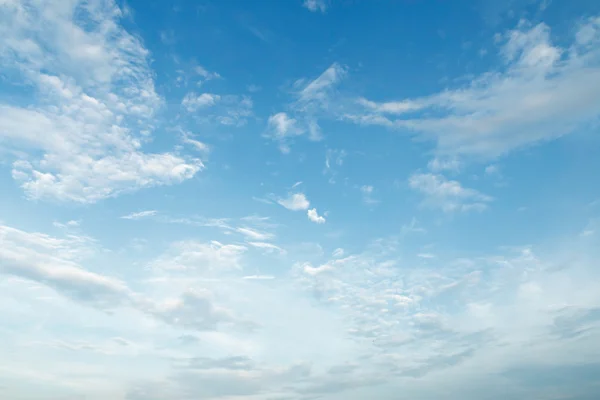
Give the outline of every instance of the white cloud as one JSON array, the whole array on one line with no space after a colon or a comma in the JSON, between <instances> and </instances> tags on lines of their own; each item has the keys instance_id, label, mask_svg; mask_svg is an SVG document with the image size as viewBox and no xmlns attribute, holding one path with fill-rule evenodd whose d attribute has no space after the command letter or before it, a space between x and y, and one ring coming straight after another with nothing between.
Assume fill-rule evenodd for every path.
<instances>
[{"instance_id":1,"label":"white cloud","mask_svg":"<svg viewBox=\"0 0 600 400\"><path fill-rule=\"evenodd\" d=\"M335 62L318 77L309 83L300 90L299 94L299 104L295 105L298 108L305 111L310 103L317 102L326 108L332 89L347 75L347 68Z\"/></svg>"},{"instance_id":2,"label":"white cloud","mask_svg":"<svg viewBox=\"0 0 600 400\"><path fill-rule=\"evenodd\" d=\"M308 133L309 140L318 141L322 139L322 132L317 120L318 115L329 110L329 103L335 87L343 78L346 74L346 68L335 62L317 78L307 83L303 79L296 82L296 90L295 94L297 98L289 107L290 112L280 112L273 115L269 118L267 132L265 136L279 142L281 152L290 153L289 139Z\"/></svg>"},{"instance_id":3,"label":"white cloud","mask_svg":"<svg viewBox=\"0 0 600 400\"><path fill-rule=\"evenodd\" d=\"M347 153L344 149L340 150L328 149L326 153L324 174L329 174L330 176L329 183L336 184L337 168L342 166L347 155Z\"/></svg>"},{"instance_id":4,"label":"white cloud","mask_svg":"<svg viewBox=\"0 0 600 400\"><path fill-rule=\"evenodd\" d=\"M221 100L221 96L215 94L207 93L198 94L191 92L186 94L181 103L183 107L185 107L188 112L194 112L199 109L213 106Z\"/></svg>"},{"instance_id":5,"label":"white cloud","mask_svg":"<svg viewBox=\"0 0 600 400\"><path fill-rule=\"evenodd\" d=\"M303 6L312 12L316 12L319 11L323 13L326 12L327 8L326 0L304 0L303 5Z\"/></svg>"},{"instance_id":6,"label":"white cloud","mask_svg":"<svg viewBox=\"0 0 600 400\"><path fill-rule=\"evenodd\" d=\"M202 77L206 80L218 79L221 78L220 74L216 72L213 72L209 71L202 66L198 65L194 67L194 72Z\"/></svg>"},{"instance_id":7,"label":"white cloud","mask_svg":"<svg viewBox=\"0 0 600 400\"><path fill-rule=\"evenodd\" d=\"M370 185L363 185L360 189L363 195L363 200L366 204L370 204L371 205L379 203L379 201L373 198L372 195L374 191L374 187Z\"/></svg>"},{"instance_id":8,"label":"white cloud","mask_svg":"<svg viewBox=\"0 0 600 400\"><path fill-rule=\"evenodd\" d=\"M173 271L190 272L199 271L206 274L224 272L222 271L241 269L241 257L248 250L245 246L230 244L225 244L215 241L205 243L196 241L189 240L175 243L171 245L169 251L165 254L152 262L151 266L155 269L163 271Z\"/></svg>"},{"instance_id":9,"label":"white cloud","mask_svg":"<svg viewBox=\"0 0 600 400\"><path fill-rule=\"evenodd\" d=\"M273 131L274 137L279 138L283 138L287 136L292 136L297 135L303 133L296 128L296 120L289 117L285 112L280 112L269 117L268 122L269 126Z\"/></svg>"},{"instance_id":10,"label":"white cloud","mask_svg":"<svg viewBox=\"0 0 600 400\"><path fill-rule=\"evenodd\" d=\"M199 331L216 330L221 323L233 321L233 316L225 309L215 306L210 293L204 290L188 290L180 297L176 299L169 299L154 309L153 313L156 317L163 320L167 323L175 326Z\"/></svg>"},{"instance_id":11,"label":"white cloud","mask_svg":"<svg viewBox=\"0 0 600 400\"><path fill-rule=\"evenodd\" d=\"M319 216L317 212L316 208L312 208L314 209L310 209L307 211L307 215L310 221L314 222L318 224L322 224L326 222L326 220L323 216Z\"/></svg>"},{"instance_id":12,"label":"white cloud","mask_svg":"<svg viewBox=\"0 0 600 400\"><path fill-rule=\"evenodd\" d=\"M103 308L113 308L129 302L132 298L132 294L124 283L116 279L85 270L77 262L82 255L90 253L91 249L86 248L85 238L72 237L68 239L60 239L37 233L30 233L6 226L0 225L0 274L10 275L37 282L53 289L60 294L80 302Z\"/></svg>"},{"instance_id":13,"label":"white cloud","mask_svg":"<svg viewBox=\"0 0 600 400\"><path fill-rule=\"evenodd\" d=\"M332 255L334 258L338 258L343 257L345 253L343 248L337 248L337 249L336 248L332 254Z\"/></svg>"},{"instance_id":14,"label":"white cloud","mask_svg":"<svg viewBox=\"0 0 600 400\"><path fill-rule=\"evenodd\" d=\"M431 259L435 258L435 255L430 253L421 253L417 254L417 257L425 259Z\"/></svg>"},{"instance_id":15,"label":"white cloud","mask_svg":"<svg viewBox=\"0 0 600 400\"><path fill-rule=\"evenodd\" d=\"M250 275L248 276L244 276L244 278L242 279L249 280L271 280L275 279L275 277L271 275Z\"/></svg>"},{"instance_id":16,"label":"white cloud","mask_svg":"<svg viewBox=\"0 0 600 400\"><path fill-rule=\"evenodd\" d=\"M263 241L272 239L274 236L272 233L259 231L259 230L247 227L239 227L234 229L239 233L240 233L253 240Z\"/></svg>"},{"instance_id":17,"label":"white cloud","mask_svg":"<svg viewBox=\"0 0 600 400\"><path fill-rule=\"evenodd\" d=\"M428 164L428 168L434 172L440 172L446 170L456 172L460 170L462 165L459 159L455 158L457 157L443 158L436 157L430 160Z\"/></svg>"},{"instance_id":18,"label":"white cloud","mask_svg":"<svg viewBox=\"0 0 600 400\"><path fill-rule=\"evenodd\" d=\"M182 138L182 142L190 145L196 150L201 153L205 154L209 152L210 151L210 147L206 144L198 140L194 139L192 134L188 132L183 132Z\"/></svg>"},{"instance_id":19,"label":"white cloud","mask_svg":"<svg viewBox=\"0 0 600 400\"><path fill-rule=\"evenodd\" d=\"M53 223L54 226L58 228L68 229L69 228L76 228L80 226L80 221L73 220L69 220L68 222L62 223L55 221Z\"/></svg>"},{"instance_id":20,"label":"white cloud","mask_svg":"<svg viewBox=\"0 0 600 400\"><path fill-rule=\"evenodd\" d=\"M598 117L600 108L600 45L600 25L598 18L590 18L577 28L574 42L562 48L551 42L549 27L542 23L534 26L522 21L517 28L499 37L502 44L499 52L507 65L500 71L490 71L477 76L466 87L445 90L437 94L420 98L380 103L362 99L363 113L346 113L347 120L368 124L377 124L395 128L411 130L437 141L437 150L440 154L491 157L541 141L553 139L573 131ZM429 112L435 110L435 116L418 115L417 111Z\"/></svg>"},{"instance_id":21,"label":"white cloud","mask_svg":"<svg viewBox=\"0 0 600 400\"><path fill-rule=\"evenodd\" d=\"M329 149L326 154L325 166L327 170L331 169L333 165L340 166L342 166L345 158L347 154L345 150L333 150Z\"/></svg>"},{"instance_id":22,"label":"white cloud","mask_svg":"<svg viewBox=\"0 0 600 400\"><path fill-rule=\"evenodd\" d=\"M409 183L410 187L425 195L424 204L432 207L439 208L446 212L461 211L471 211L469 210L481 211L487 208L487 203L493 200L490 196L485 195L473 189L463 187L458 181L448 180L443 176L430 173L418 173L412 175L409 179Z\"/></svg>"},{"instance_id":23,"label":"white cloud","mask_svg":"<svg viewBox=\"0 0 600 400\"><path fill-rule=\"evenodd\" d=\"M182 101L182 105L188 112L193 114L194 119L199 122L206 123L214 123L227 126L242 126L246 124L249 117L253 116L253 102L250 96L226 95L221 95L209 93L203 93L199 95L195 92L191 92L186 94Z\"/></svg>"},{"instance_id":24,"label":"white cloud","mask_svg":"<svg viewBox=\"0 0 600 400\"><path fill-rule=\"evenodd\" d=\"M144 210L146 211L135 212L125 215L120 218L124 219L135 220L144 218L154 216L158 213L156 210Z\"/></svg>"},{"instance_id":25,"label":"white cloud","mask_svg":"<svg viewBox=\"0 0 600 400\"><path fill-rule=\"evenodd\" d=\"M416 233L420 233L422 234L427 233L427 230L421 226L417 219L413 217L411 220L410 224L403 224L401 230L401 232L402 236L406 236L407 234Z\"/></svg>"},{"instance_id":26,"label":"white cloud","mask_svg":"<svg viewBox=\"0 0 600 400\"><path fill-rule=\"evenodd\" d=\"M293 211L306 210L310 207L310 203L306 197L303 193L294 193L296 194L291 194L288 198L284 199L279 199L278 202L279 204L288 209Z\"/></svg>"},{"instance_id":27,"label":"white cloud","mask_svg":"<svg viewBox=\"0 0 600 400\"><path fill-rule=\"evenodd\" d=\"M287 143L288 138L304 134L304 129L299 127L297 122L294 118L290 118L286 112L280 112L270 116L268 120L268 129L265 136L273 139L279 142L280 146L280 150L284 153L289 153L290 149Z\"/></svg>"},{"instance_id":28,"label":"white cloud","mask_svg":"<svg viewBox=\"0 0 600 400\"><path fill-rule=\"evenodd\" d=\"M1 66L35 90L39 101L26 108L18 105L0 104L0 137L4 148L31 151L28 156L14 163L13 176L31 198L49 198L88 203L140 188L177 183L192 177L204 167L199 160L185 158L173 153L152 154L141 152L141 144L146 132L152 129L153 116L162 103L154 88L153 75L148 66L148 52L139 39L129 34L119 25L120 11L112 2L96 0L84 3L74 2L51 8L33 3L26 6L18 3L1 5L5 18L0 31ZM94 24L85 24L84 14L95 20Z\"/></svg>"},{"instance_id":29,"label":"white cloud","mask_svg":"<svg viewBox=\"0 0 600 400\"><path fill-rule=\"evenodd\" d=\"M486 166L486 167L484 171L485 175L490 176L496 176L500 175L500 169L498 165L493 164Z\"/></svg>"},{"instance_id":30,"label":"white cloud","mask_svg":"<svg viewBox=\"0 0 600 400\"><path fill-rule=\"evenodd\" d=\"M175 34L173 30L170 30L166 31L161 31L159 35L161 42L167 45L171 45L176 43L176 39Z\"/></svg>"},{"instance_id":31,"label":"white cloud","mask_svg":"<svg viewBox=\"0 0 600 400\"><path fill-rule=\"evenodd\" d=\"M264 250L267 252L271 252L275 251L281 254L285 254L286 252L285 250L278 246L274 244L266 242L248 242L248 245Z\"/></svg>"}]
</instances>

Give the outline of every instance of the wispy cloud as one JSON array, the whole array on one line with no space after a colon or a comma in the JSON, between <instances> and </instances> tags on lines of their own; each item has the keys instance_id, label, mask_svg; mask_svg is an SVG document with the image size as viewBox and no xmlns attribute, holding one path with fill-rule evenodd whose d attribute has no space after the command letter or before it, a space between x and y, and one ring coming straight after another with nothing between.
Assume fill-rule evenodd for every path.
<instances>
[{"instance_id":1,"label":"wispy cloud","mask_svg":"<svg viewBox=\"0 0 600 400\"><path fill-rule=\"evenodd\" d=\"M366 204L373 205L379 203L379 201L373 198L374 187L371 185L364 185L360 187L360 190L363 196L363 200Z\"/></svg>"},{"instance_id":2,"label":"wispy cloud","mask_svg":"<svg viewBox=\"0 0 600 400\"><path fill-rule=\"evenodd\" d=\"M325 13L327 9L327 5L326 0L304 0L303 5L303 7L307 9L312 12L316 12L319 11L323 13Z\"/></svg>"},{"instance_id":3,"label":"wispy cloud","mask_svg":"<svg viewBox=\"0 0 600 400\"><path fill-rule=\"evenodd\" d=\"M259 231L259 230L247 227L237 227L239 228L235 228L235 231L242 234L250 239L255 240L261 241L268 240L272 239L274 236L273 234L266 232Z\"/></svg>"},{"instance_id":4,"label":"wispy cloud","mask_svg":"<svg viewBox=\"0 0 600 400\"><path fill-rule=\"evenodd\" d=\"M481 211L487 209L487 204L494 199L473 189L463 187L458 181L448 180L443 176L430 173L418 173L413 175L409 179L409 183L410 187L420 192L425 196L424 205L439 208L446 212L461 211Z\"/></svg>"},{"instance_id":5,"label":"wispy cloud","mask_svg":"<svg viewBox=\"0 0 600 400\"><path fill-rule=\"evenodd\" d=\"M253 102L251 97L244 95L240 96L236 95L222 95L211 93L203 93L189 92L183 97L181 105L187 112L192 114L195 120L204 123L214 123L227 126L242 126L246 124L249 118L253 116Z\"/></svg>"},{"instance_id":6,"label":"wispy cloud","mask_svg":"<svg viewBox=\"0 0 600 400\"><path fill-rule=\"evenodd\" d=\"M347 68L335 62L318 77L311 81L299 80L295 83L295 90L294 94L296 98L289 106L289 111L276 113L269 117L267 134L265 136L279 142L281 151L287 154L290 150L289 139L308 133L309 140L318 141L322 139L322 132L317 120L318 116L329 109L330 102L335 86L346 76Z\"/></svg>"},{"instance_id":7,"label":"wispy cloud","mask_svg":"<svg viewBox=\"0 0 600 400\"><path fill-rule=\"evenodd\" d=\"M303 134L304 132L303 128L299 127L296 119L289 117L287 113L283 112L278 113L270 116L268 120L268 129L265 136L273 139L279 142L282 153L289 153L290 149L288 143L289 138Z\"/></svg>"},{"instance_id":8,"label":"wispy cloud","mask_svg":"<svg viewBox=\"0 0 600 400\"><path fill-rule=\"evenodd\" d=\"M135 220L150 217L157 215L158 211L154 210L147 210L145 211L135 212L125 215L120 218L124 219Z\"/></svg>"},{"instance_id":9,"label":"wispy cloud","mask_svg":"<svg viewBox=\"0 0 600 400\"><path fill-rule=\"evenodd\" d=\"M497 37L500 43L499 54L507 65L500 71L489 71L476 77L465 87L448 90L429 96L389 102L378 102L362 99L358 102L363 108L363 113L348 113L345 117L350 121L367 125L374 124L416 132L437 142L437 151L441 154L487 157L491 157L544 140L549 140L574 131L597 117L600 103L600 66L598 62L599 23L597 18L590 18L577 27L572 42L563 48L551 42L550 28L544 22L533 26L523 20L517 28ZM434 109L436 117L428 116Z\"/></svg>"},{"instance_id":10,"label":"wispy cloud","mask_svg":"<svg viewBox=\"0 0 600 400\"><path fill-rule=\"evenodd\" d=\"M272 243L266 242L248 242L248 245L252 246L256 248L261 249L269 253L273 252L277 252L281 254L285 254L286 252L285 250L278 246Z\"/></svg>"}]
</instances>

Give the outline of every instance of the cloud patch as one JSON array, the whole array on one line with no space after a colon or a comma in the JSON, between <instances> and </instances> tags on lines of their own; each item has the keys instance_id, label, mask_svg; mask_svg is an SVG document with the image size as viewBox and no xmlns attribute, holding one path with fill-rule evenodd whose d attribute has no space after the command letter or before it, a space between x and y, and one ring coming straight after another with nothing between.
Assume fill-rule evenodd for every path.
<instances>
[{"instance_id":1,"label":"cloud patch","mask_svg":"<svg viewBox=\"0 0 600 400\"><path fill-rule=\"evenodd\" d=\"M431 207L438 208L446 212L454 212L459 211L463 212L472 211L482 211L486 209L493 198L487 195L481 193L477 190L463 187L458 181L446 179L444 176L430 173L415 173L409 179L409 185L412 189L416 190L425 196L424 205Z\"/></svg>"}]
</instances>

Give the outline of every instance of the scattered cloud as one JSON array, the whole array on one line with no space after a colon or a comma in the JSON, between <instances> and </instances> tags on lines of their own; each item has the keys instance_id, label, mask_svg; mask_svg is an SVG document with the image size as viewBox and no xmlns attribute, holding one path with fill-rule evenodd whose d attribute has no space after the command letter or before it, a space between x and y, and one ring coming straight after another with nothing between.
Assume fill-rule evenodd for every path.
<instances>
[{"instance_id":1,"label":"scattered cloud","mask_svg":"<svg viewBox=\"0 0 600 400\"><path fill-rule=\"evenodd\" d=\"M329 183L333 184L337 182L335 179L337 175L337 168L342 166L347 155L347 152L344 150L338 150L328 149L326 153L324 174L330 175Z\"/></svg>"},{"instance_id":2,"label":"scattered cloud","mask_svg":"<svg viewBox=\"0 0 600 400\"><path fill-rule=\"evenodd\" d=\"M327 5L326 0L304 0L303 5L303 7L307 9L312 12L314 12L321 11L319 12L325 13L327 9Z\"/></svg>"},{"instance_id":3,"label":"scattered cloud","mask_svg":"<svg viewBox=\"0 0 600 400\"><path fill-rule=\"evenodd\" d=\"M266 242L248 242L248 245L261 249L269 253L276 252L280 253L281 254L285 254L286 252L285 250L278 246L274 244Z\"/></svg>"},{"instance_id":4,"label":"scattered cloud","mask_svg":"<svg viewBox=\"0 0 600 400\"><path fill-rule=\"evenodd\" d=\"M247 90L252 93L254 93L259 92L262 88L260 86L253 84L251 84L247 86Z\"/></svg>"},{"instance_id":5,"label":"scattered cloud","mask_svg":"<svg viewBox=\"0 0 600 400\"><path fill-rule=\"evenodd\" d=\"M79 221L73 220L69 220L68 222L62 223L55 221L53 223L54 226L58 228L66 229L71 228L76 228L80 226L81 222Z\"/></svg>"},{"instance_id":6,"label":"scattered cloud","mask_svg":"<svg viewBox=\"0 0 600 400\"><path fill-rule=\"evenodd\" d=\"M291 195L287 198L278 200L278 203L289 210L296 211L303 210L307 210L311 204L303 193L296 193Z\"/></svg>"},{"instance_id":7,"label":"scattered cloud","mask_svg":"<svg viewBox=\"0 0 600 400\"><path fill-rule=\"evenodd\" d=\"M424 205L441 209L445 212L465 211L483 211L493 199L492 197L485 195L473 189L465 188L457 181L451 180L447 180L444 176L430 173L415 173L409 179L409 186L413 189L417 190L425 196Z\"/></svg>"},{"instance_id":8,"label":"scattered cloud","mask_svg":"<svg viewBox=\"0 0 600 400\"><path fill-rule=\"evenodd\" d=\"M422 234L427 233L427 230L421 226L421 225L417 219L413 217L410 223L408 224L403 224L401 228L401 232L402 236L405 236L412 233L418 233Z\"/></svg>"},{"instance_id":9,"label":"scattered cloud","mask_svg":"<svg viewBox=\"0 0 600 400\"><path fill-rule=\"evenodd\" d=\"M182 142L186 144L189 144L192 148L201 153L204 154L208 153L210 151L210 147L206 144L196 139L194 139L194 137L191 133L187 132L183 132L182 135Z\"/></svg>"},{"instance_id":10,"label":"scattered cloud","mask_svg":"<svg viewBox=\"0 0 600 400\"><path fill-rule=\"evenodd\" d=\"M338 258L343 257L345 253L343 249L341 248L336 248L332 254L332 255L334 258Z\"/></svg>"},{"instance_id":11,"label":"scattered cloud","mask_svg":"<svg viewBox=\"0 0 600 400\"><path fill-rule=\"evenodd\" d=\"M164 30L166 31L161 31L159 34L161 42L166 45L171 45L175 44L177 40L176 39L175 32L172 30Z\"/></svg>"},{"instance_id":12,"label":"scattered cloud","mask_svg":"<svg viewBox=\"0 0 600 400\"><path fill-rule=\"evenodd\" d=\"M294 106L294 108L300 111L311 111L312 108L327 108L332 93L336 85L340 83L343 78L347 75L347 67L341 65L337 63L334 63L329 67L318 77L305 85L301 85L302 89L298 93L298 101Z\"/></svg>"},{"instance_id":13,"label":"scattered cloud","mask_svg":"<svg viewBox=\"0 0 600 400\"><path fill-rule=\"evenodd\" d=\"M363 201L367 204L371 205L379 203L380 202L372 197L374 191L374 187L370 185L363 185L360 189L363 195Z\"/></svg>"},{"instance_id":14,"label":"scattered cloud","mask_svg":"<svg viewBox=\"0 0 600 400\"><path fill-rule=\"evenodd\" d=\"M198 65L194 67L194 72L201 77L206 81L217 79L220 79L221 77L219 73L215 72L208 71L207 69L200 65Z\"/></svg>"},{"instance_id":15,"label":"scattered cloud","mask_svg":"<svg viewBox=\"0 0 600 400\"><path fill-rule=\"evenodd\" d=\"M31 85L39 100L27 108L17 104L0 104L0 135L3 147L20 150L32 150L27 157L14 162L12 176L19 182L29 198L39 199L48 198L64 201L89 203L138 189L181 182L192 177L204 167L200 160L183 157L172 152L150 153L142 151L142 141L152 129L155 114L163 101L154 88L153 74L148 65L149 53L140 40L123 29L119 22L121 11L109 1L101 7L98 0L84 3L71 2L60 12L44 12L45 8L35 4L3 5L7 17L0 30L1 67ZM86 24L85 18L75 18L84 14L94 20L95 24Z\"/></svg>"},{"instance_id":16,"label":"scattered cloud","mask_svg":"<svg viewBox=\"0 0 600 400\"><path fill-rule=\"evenodd\" d=\"M184 97L181 104L187 112L191 113L197 121L205 123L214 123L227 126L243 126L253 114L253 101L249 96L227 95L220 95L212 93L206 93L198 94L194 92L189 92Z\"/></svg>"},{"instance_id":17,"label":"scattered cloud","mask_svg":"<svg viewBox=\"0 0 600 400\"><path fill-rule=\"evenodd\" d=\"M259 230L248 227L238 227L234 230L242 234L250 239L254 240L263 241L272 239L274 236L272 233L259 231Z\"/></svg>"},{"instance_id":18,"label":"scattered cloud","mask_svg":"<svg viewBox=\"0 0 600 400\"><path fill-rule=\"evenodd\" d=\"M271 275L248 275L250 276L246 276L242 279L249 280L271 280L275 279L275 277Z\"/></svg>"},{"instance_id":19,"label":"scattered cloud","mask_svg":"<svg viewBox=\"0 0 600 400\"><path fill-rule=\"evenodd\" d=\"M321 129L317 121L317 117L325 112L329 111L331 97L335 92L335 86L346 76L347 68L335 62L316 79L308 82L303 79L296 81L294 94L296 98L289 106L289 111L277 113L269 117L266 137L279 142L281 152L290 153L289 141L293 138L308 133L309 140L318 141L322 139Z\"/></svg>"},{"instance_id":20,"label":"scattered cloud","mask_svg":"<svg viewBox=\"0 0 600 400\"><path fill-rule=\"evenodd\" d=\"M287 113L283 112L280 112L269 117L268 122L268 130L265 136L272 138L280 143L280 149L282 153L290 153L290 148L286 143L288 138L300 135L304 133L303 129L299 127L297 121L294 119L289 117Z\"/></svg>"},{"instance_id":21,"label":"scattered cloud","mask_svg":"<svg viewBox=\"0 0 600 400\"><path fill-rule=\"evenodd\" d=\"M448 171L457 172L461 169L462 164L457 157L443 158L435 157L428 163L428 167L431 171L436 172Z\"/></svg>"},{"instance_id":22,"label":"scattered cloud","mask_svg":"<svg viewBox=\"0 0 600 400\"><path fill-rule=\"evenodd\" d=\"M249 64L242 75L228 68L227 81L208 69L241 57L250 50L208 57L205 67L171 52L184 43L186 30L154 32L147 48L126 4L119 7L114 0L75 0L66 2L0 0L0 167L22 188L9 186L2 199L2 216L21 228L12 227L0 220L0 398L214 399L215 400L408 399L593 399L600 370L600 270L598 269L597 195L593 187L582 196L559 185L572 179L592 180L588 161L575 164L545 195L543 209L559 208L565 215L536 227L541 233L522 228L518 211L537 209L536 198L506 193L531 182L531 178L511 176L519 185L502 192L511 196L500 214L470 215L471 225L448 219L450 213L485 210L496 201L483 189L498 184L523 161L498 156L590 127L587 140L596 127L600 115L600 18L581 18L565 39L545 25L523 21L513 30L495 36L500 66L455 80L449 77L438 90L412 97L393 96L393 88L361 62L351 67L361 75L351 85L342 87L350 68L334 62L323 73L283 86L291 97L287 104L273 105L273 81L261 81L260 106L255 110L252 97L220 93L219 86L254 95L260 88L242 80L262 77ZM435 148L402 159L380 143L348 142L342 124L376 125L412 135ZM267 56L282 38L258 26L247 13L231 22L261 39L260 52ZM167 189L149 199L138 195L114 197L150 187L174 185L191 179L214 161L209 174L194 184ZM352 207L352 199L385 204L370 213L390 216L381 224L363 224L369 219L364 207ZM339 206L334 220L308 199L304 187ZM220 6L215 4L175 6L175 16L198 12L206 19ZM412 172L397 190L385 190L399 168ZM546 148L522 156L544 163L557 161ZM297 1L313 12L327 12L331 1ZM114 223L154 225L154 230L116 230ZM480 62L476 40L456 44ZM332 58L353 47L324 44ZM482 240L477 229L492 226L496 230ZM264 128L227 129L258 121ZM370 153L347 166L347 155ZM349 94L350 89L364 87L369 96ZM570 215L561 200L580 206ZM272 144L297 155L279 156ZM295 148L306 139L328 141ZM261 133L273 142L261 150ZM82 204L48 204L26 198ZM451 27L444 27L443 40L452 39ZM501 224L516 224L518 236ZM149 49L169 50L169 54L151 54ZM160 210L145 209L144 204L160 204ZM517 239L533 243L507 247ZM253 193L268 193L265 199L251 198ZM534 10L540 0L524 0ZM89 204L108 199L109 207Z\"/></svg>"},{"instance_id":23,"label":"scattered cloud","mask_svg":"<svg viewBox=\"0 0 600 400\"><path fill-rule=\"evenodd\" d=\"M485 167L484 171L485 175L490 176L498 176L500 173L500 169L498 165L493 164Z\"/></svg>"},{"instance_id":24,"label":"scattered cloud","mask_svg":"<svg viewBox=\"0 0 600 400\"><path fill-rule=\"evenodd\" d=\"M156 270L165 271L179 271L188 272L199 271L205 274L216 273L229 270L237 270L241 269L241 257L247 251L247 247L241 245L229 244L223 244L217 241L201 242L190 240L173 243L167 252L151 263L151 267Z\"/></svg>"},{"instance_id":25,"label":"scattered cloud","mask_svg":"<svg viewBox=\"0 0 600 400\"><path fill-rule=\"evenodd\" d=\"M554 139L583 127L597 118L600 101L600 87L589 82L600 82L600 65L598 61L600 34L598 18L592 17L577 26L572 42L564 47L552 43L549 27L543 23L534 25L522 20L517 28L497 37L500 44L499 53L505 64L504 68L487 72L473 78L465 87L450 89L425 97L388 102L377 102L361 99L357 102L364 111L346 113L347 120L367 125L375 124L397 129L409 130L436 141L438 154L453 157L459 155L477 157L494 157L542 141Z\"/></svg>"},{"instance_id":26,"label":"scattered cloud","mask_svg":"<svg viewBox=\"0 0 600 400\"><path fill-rule=\"evenodd\" d=\"M417 254L417 257L425 259L431 259L435 258L435 255L430 253L421 253Z\"/></svg>"},{"instance_id":27,"label":"scattered cloud","mask_svg":"<svg viewBox=\"0 0 600 400\"><path fill-rule=\"evenodd\" d=\"M317 212L316 208L312 208L314 209L310 209L307 211L307 215L310 221L314 222L318 224L322 224L326 222L326 220L323 216L319 216Z\"/></svg>"},{"instance_id":28,"label":"scattered cloud","mask_svg":"<svg viewBox=\"0 0 600 400\"><path fill-rule=\"evenodd\" d=\"M122 216L121 219L123 219L136 220L154 216L158 213L156 210L144 210L146 211L135 212Z\"/></svg>"},{"instance_id":29,"label":"scattered cloud","mask_svg":"<svg viewBox=\"0 0 600 400\"><path fill-rule=\"evenodd\" d=\"M183 107L185 107L188 112L194 112L200 109L213 106L221 100L221 96L215 94L207 93L198 94L191 92L186 94L181 103Z\"/></svg>"},{"instance_id":30,"label":"scattered cloud","mask_svg":"<svg viewBox=\"0 0 600 400\"><path fill-rule=\"evenodd\" d=\"M167 323L175 326L198 331L216 330L220 324L232 321L233 318L227 310L215 306L213 301L207 291L199 290L187 290L180 298L168 300L154 309L153 313L157 318L162 320Z\"/></svg>"}]
</instances>

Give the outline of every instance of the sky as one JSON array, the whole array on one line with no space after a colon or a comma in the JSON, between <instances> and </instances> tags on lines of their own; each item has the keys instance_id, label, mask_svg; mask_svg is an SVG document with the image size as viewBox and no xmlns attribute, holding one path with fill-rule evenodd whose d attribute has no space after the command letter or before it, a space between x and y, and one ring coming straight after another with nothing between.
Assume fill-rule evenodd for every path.
<instances>
[{"instance_id":1,"label":"sky","mask_svg":"<svg viewBox=\"0 0 600 400\"><path fill-rule=\"evenodd\" d=\"M19 400L310 400L374 399L593 400L600 391L600 2L593 0L455 0L282 0L278 1L0 0L0 398Z\"/></svg>"}]
</instances>

